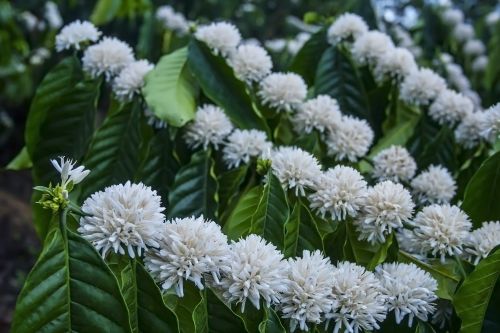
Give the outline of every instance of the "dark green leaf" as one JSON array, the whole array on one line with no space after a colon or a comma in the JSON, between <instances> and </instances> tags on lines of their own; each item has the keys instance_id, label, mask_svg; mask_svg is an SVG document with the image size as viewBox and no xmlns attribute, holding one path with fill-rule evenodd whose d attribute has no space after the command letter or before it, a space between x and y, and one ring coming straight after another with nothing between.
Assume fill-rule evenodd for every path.
<instances>
[{"instance_id":1,"label":"dark green leaf","mask_svg":"<svg viewBox=\"0 0 500 333\"><path fill-rule=\"evenodd\" d=\"M483 327L483 323L490 299L500 274L500 252L498 249L486 258L479 262L475 269L464 281L458 290L454 297L453 302L456 311L462 322L460 333L480 333Z\"/></svg>"},{"instance_id":2,"label":"dark green leaf","mask_svg":"<svg viewBox=\"0 0 500 333\"><path fill-rule=\"evenodd\" d=\"M51 232L47 235L43 250L38 260L27 279L18 299L12 328L12 332L26 333L31 332L131 332L127 310L116 279L101 257L89 243L77 235L67 231L67 240L58 228L52 228Z\"/></svg>"},{"instance_id":3,"label":"dark green leaf","mask_svg":"<svg viewBox=\"0 0 500 333\"><path fill-rule=\"evenodd\" d=\"M163 301L161 293L152 278L144 268L143 266L136 262L137 299L137 314L139 326L139 331L144 333L149 332L153 333L158 332L163 332L167 333L174 332L178 332L177 320L175 316L166 306Z\"/></svg>"},{"instance_id":4,"label":"dark green leaf","mask_svg":"<svg viewBox=\"0 0 500 333\"><path fill-rule=\"evenodd\" d=\"M78 160L85 154L94 129L94 123L99 86L98 81L90 81L85 79L78 60L74 58L67 58L62 61L48 73L40 84L30 107L25 133L26 146L33 163L33 172L35 184L42 184L46 185L51 181L57 180L56 173L49 160L63 155L74 160Z\"/></svg>"},{"instance_id":5,"label":"dark green leaf","mask_svg":"<svg viewBox=\"0 0 500 333\"><path fill-rule=\"evenodd\" d=\"M323 53L329 46L327 40L326 29L321 29L309 38L293 59L289 68L289 71L294 72L302 76L306 83L311 87L314 83L314 78L319 59L318 55Z\"/></svg>"},{"instance_id":6,"label":"dark green leaf","mask_svg":"<svg viewBox=\"0 0 500 333\"><path fill-rule=\"evenodd\" d=\"M187 66L188 49L185 47L162 57L159 61L155 68L146 76L144 88L142 90L146 102L155 115L169 124L176 127L180 127L194 118L196 107L195 98L197 94L197 87L191 74Z\"/></svg>"},{"instance_id":7,"label":"dark green leaf","mask_svg":"<svg viewBox=\"0 0 500 333\"><path fill-rule=\"evenodd\" d=\"M357 117L365 119L373 126L374 120L371 114L366 91L361 81L356 67L346 52L331 45L323 54L317 68L315 82L315 89L314 91L316 95L325 94L329 95L337 100L343 113L353 115Z\"/></svg>"},{"instance_id":8,"label":"dark green leaf","mask_svg":"<svg viewBox=\"0 0 500 333\"><path fill-rule=\"evenodd\" d=\"M222 299L211 289L206 289L207 301L208 319L209 331L212 333L244 332L246 331L244 324L241 318L236 315L231 309L230 305L224 303Z\"/></svg>"},{"instance_id":9,"label":"dark green leaf","mask_svg":"<svg viewBox=\"0 0 500 333\"><path fill-rule=\"evenodd\" d=\"M375 253L375 254L370 261L367 267L368 270L374 270L377 266L385 261L387 257L389 250L393 244L393 241L394 235L392 232L387 238L385 242L386 243L381 244L379 248Z\"/></svg>"},{"instance_id":10,"label":"dark green leaf","mask_svg":"<svg viewBox=\"0 0 500 333\"><path fill-rule=\"evenodd\" d=\"M171 141L168 129L160 129L154 136L148 144L148 151L144 159L141 164L137 179L145 184L150 186L157 191L162 197L164 203L167 203L168 192L173 183L175 175L179 168L180 168L179 163L175 158L173 149L174 143Z\"/></svg>"},{"instance_id":11,"label":"dark green leaf","mask_svg":"<svg viewBox=\"0 0 500 333\"><path fill-rule=\"evenodd\" d=\"M256 186L241 196L237 204L231 213L223 228L223 230L230 240L235 240L243 236L246 236L250 231L252 227L252 218L256 211L258 206L264 189L262 186Z\"/></svg>"},{"instance_id":12,"label":"dark green leaf","mask_svg":"<svg viewBox=\"0 0 500 333\"><path fill-rule=\"evenodd\" d=\"M500 220L500 206L499 202L500 194L500 152L498 152L485 161L471 179L465 190L464 200L462 204L462 209L468 214L476 228L481 226L482 222Z\"/></svg>"},{"instance_id":13,"label":"dark green leaf","mask_svg":"<svg viewBox=\"0 0 500 333\"><path fill-rule=\"evenodd\" d=\"M182 167L176 175L169 196L168 214L169 218L180 217L198 216L203 214L206 218L215 219L217 212L217 181L214 172L214 162L209 151L199 151L192 155L190 163Z\"/></svg>"},{"instance_id":14,"label":"dark green leaf","mask_svg":"<svg viewBox=\"0 0 500 333\"><path fill-rule=\"evenodd\" d=\"M206 311L207 307L207 300L203 293L199 290L190 282L185 282L183 287L184 293L184 297L178 297L177 295L170 293L164 296L165 302L170 310L173 311L177 319L179 326L179 331L183 333L197 333L208 332L208 325L207 320L208 316Z\"/></svg>"},{"instance_id":15,"label":"dark green leaf","mask_svg":"<svg viewBox=\"0 0 500 333\"><path fill-rule=\"evenodd\" d=\"M139 149L141 141L141 117L139 103L134 103L123 106L116 112L111 113L105 120L93 139L87 156L83 163L91 172L82 183L82 192L80 198L85 199L91 194L109 185L123 183L129 180L133 180L139 165Z\"/></svg>"},{"instance_id":16,"label":"dark green leaf","mask_svg":"<svg viewBox=\"0 0 500 333\"><path fill-rule=\"evenodd\" d=\"M263 238L272 243L280 249L282 249L284 245L284 227L289 215L288 206L285 193L278 179L269 171L267 178L267 183L264 187L264 189L255 213L252 218L251 232L262 236Z\"/></svg>"},{"instance_id":17,"label":"dark green leaf","mask_svg":"<svg viewBox=\"0 0 500 333\"><path fill-rule=\"evenodd\" d=\"M259 332L262 333L285 333L286 331L281 322L278 316L274 310L269 308L264 309L265 313L265 317L264 321L259 324Z\"/></svg>"},{"instance_id":18,"label":"dark green leaf","mask_svg":"<svg viewBox=\"0 0 500 333\"><path fill-rule=\"evenodd\" d=\"M229 117L238 127L246 129L258 129L268 131L265 123L256 113L252 107L252 102L249 96L246 92L246 88L244 83L235 77L233 71L222 57L213 55L209 49L203 44L193 39L189 45L189 49L188 62L191 69L206 96L223 108Z\"/></svg>"},{"instance_id":19,"label":"dark green leaf","mask_svg":"<svg viewBox=\"0 0 500 333\"><path fill-rule=\"evenodd\" d=\"M223 212L226 211L226 208L231 207L231 203L232 203L239 193L240 187L244 180L248 170L248 165L242 165L241 167L235 168L223 173L218 177L219 189L219 216L222 216Z\"/></svg>"},{"instance_id":20,"label":"dark green leaf","mask_svg":"<svg viewBox=\"0 0 500 333\"><path fill-rule=\"evenodd\" d=\"M291 214L285 225L284 245L283 250L285 257L301 256L304 249L305 250L315 251L316 249L323 250L323 246L322 239L317 227L314 219L311 213L307 207L298 200L295 205Z\"/></svg>"}]
</instances>

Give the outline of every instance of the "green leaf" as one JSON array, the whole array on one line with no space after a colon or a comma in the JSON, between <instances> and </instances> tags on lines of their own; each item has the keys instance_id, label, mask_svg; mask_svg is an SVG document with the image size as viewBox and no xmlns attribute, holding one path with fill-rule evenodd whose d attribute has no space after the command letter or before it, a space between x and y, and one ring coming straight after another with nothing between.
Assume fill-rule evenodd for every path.
<instances>
[{"instance_id":1,"label":"green leaf","mask_svg":"<svg viewBox=\"0 0 500 333\"><path fill-rule=\"evenodd\" d=\"M462 321L460 333L480 333L483 327L483 323L490 299L500 274L500 252L498 249L486 258L479 262L475 269L464 281L455 295L453 301L457 314Z\"/></svg>"},{"instance_id":2,"label":"green leaf","mask_svg":"<svg viewBox=\"0 0 500 333\"><path fill-rule=\"evenodd\" d=\"M136 263L137 299L137 314L139 327L139 331L145 333L149 332L153 333L158 332L163 332L167 333L174 332L178 332L177 320L174 314L166 306L162 298L161 292L149 274L140 263Z\"/></svg>"},{"instance_id":3,"label":"green leaf","mask_svg":"<svg viewBox=\"0 0 500 333\"><path fill-rule=\"evenodd\" d=\"M35 184L42 184L46 185L51 181L55 182L59 178L56 171L51 164L49 160L62 155L77 161L85 154L93 132L99 86L99 82L85 79L78 60L72 57L63 60L48 73L39 85L29 111L25 133L26 147L33 163L33 174Z\"/></svg>"},{"instance_id":4,"label":"green leaf","mask_svg":"<svg viewBox=\"0 0 500 333\"><path fill-rule=\"evenodd\" d=\"M170 293L164 296L164 300L168 307L175 315L177 319L179 327L179 332L186 333L197 333L208 332L208 325L207 321L208 315L206 311L207 307L206 304L207 300L203 293L195 287L190 281L184 283L183 289L185 295L181 298L174 294Z\"/></svg>"},{"instance_id":5,"label":"green leaf","mask_svg":"<svg viewBox=\"0 0 500 333\"><path fill-rule=\"evenodd\" d=\"M251 232L262 236L263 238L272 243L280 249L282 249L284 245L284 227L289 215L288 206L285 193L279 181L270 169L267 176L267 183L264 188L260 201L252 218L251 228Z\"/></svg>"},{"instance_id":6,"label":"green leaf","mask_svg":"<svg viewBox=\"0 0 500 333\"><path fill-rule=\"evenodd\" d=\"M317 227L314 219L311 213L307 207L299 201L297 201L288 220L286 222L284 228L285 233L284 236L284 243L283 252L286 257L301 256L304 249L305 250L317 250L315 249L323 250L323 246L322 239Z\"/></svg>"},{"instance_id":7,"label":"green leaf","mask_svg":"<svg viewBox=\"0 0 500 333\"><path fill-rule=\"evenodd\" d=\"M358 239L358 236L352 223L346 220L346 229L347 241L344 245L343 252L344 250L344 260L354 261L358 264L365 266L368 266L372 259L376 251L374 246L367 242Z\"/></svg>"},{"instance_id":8,"label":"green leaf","mask_svg":"<svg viewBox=\"0 0 500 333\"><path fill-rule=\"evenodd\" d=\"M259 332L262 333L285 333L286 331L281 322L278 316L274 310L269 308L264 309L265 313L265 317L264 321L259 324Z\"/></svg>"},{"instance_id":9,"label":"green leaf","mask_svg":"<svg viewBox=\"0 0 500 333\"><path fill-rule=\"evenodd\" d=\"M219 333L238 332L245 332L246 330L245 326L242 319L235 314L232 310L229 304L224 303L224 301L218 296L214 290L208 288L206 291L207 301L208 319L209 331L212 333L221 332Z\"/></svg>"},{"instance_id":10,"label":"green leaf","mask_svg":"<svg viewBox=\"0 0 500 333\"><path fill-rule=\"evenodd\" d=\"M377 266L385 261L388 255L389 251L393 244L394 235L392 232L387 238L385 242L386 243L381 244L379 248L368 264L367 269L373 271Z\"/></svg>"},{"instance_id":11,"label":"green leaf","mask_svg":"<svg viewBox=\"0 0 500 333\"><path fill-rule=\"evenodd\" d=\"M180 127L194 118L196 107L197 86L187 66L188 50L186 46L170 54L166 55L161 58L156 66L145 78L145 84L142 90L146 102L155 115L169 124L176 127Z\"/></svg>"},{"instance_id":12,"label":"green leaf","mask_svg":"<svg viewBox=\"0 0 500 333\"><path fill-rule=\"evenodd\" d=\"M189 45L189 51L188 60L189 66L196 78L205 95L224 109L226 113L235 125L244 129L258 129L268 132L267 126L252 108L252 102L246 91L245 84L234 76L233 71L222 57L213 55L209 49L203 44L193 39Z\"/></svg>"},{"instance_id":13,"label":"green leaf","mask_svg":"<svg viewBox=\"0 0 500 333\"><path fill-rule=\"evenodd\" d=\"M223 173L218 177L219 189L218 193L219 195L219 216L222 216L226 209L226 208L231 207L231 203L232 203L239 193L240 187L245 179L248 171L248 165L243 165L241 166L230 170Z\"/></svg>"},{"instance_id":14,"label":"green leaf","mask_svg":"<svg viewBox=\"0 0 500 333\"><path fill-rule=\"evenodd\" d=\"M433 276L438 281L438 290L436 294L441 298L451 300L457 285L460 281L461 276L457 274L456 261L448 261L444 264L441 263L439 259L430 259L425 262L419 260L410 254L400 250L398 257L399 261L413 263Z\"/></svg>"},{"instance_id":15,"label":"green leaf","mask_svg":"<svg viewBox=\"0 0 500 333\"><path fill-rule=\"evenodd\" d=\"M252 227L252 219L259 205L262 194L264 189L263 186L256 186L241 196L237 204L231 213L223 228L223 230L230 240L235 240L248 234Z\"/></svg>"},{"instance_id":16,"label":"green leaf","mask_svg":"<svg viewBox=\"0 0 500 333\"><path fill-rule=\"evenodd\" d=\"M116 279L101 257L89 243L77 235L67 230L67 240L59 228L53 228L46 238L42 252L28 277L18 299L12 328L12 332L96 332L131 332L127 310Z\"/></svg>"},{"instance_id":17,"label":"green leaf","mask_svg":"<svg viewBox=\"0 0 500 333\"><path fill-rule=\"evenodd\" d=\"M209 151L199 151L192 155L191 161L180 169L176 175L175 179L169 194L168 214L169 218L178 217L183 217L198 216L203 214L205 218L215 219L217 212L217 180L214 173L214 162Z\"/></svg>"},{"instance_id":18,"label":"green leaf","mask_svg":"<svg viewBox=\"0 0 500 333\"><path fill-rule=\"evenodd\" d=\"M148 150L141 164L136 180L140 181L156 190L162 197L162 202L167 203L168 193L173 183L176 174L180 167L178 162L174 156L174 142L170 139L169 130L167 129L161 129L156 133L148 144Z\"/></svg>"},{"instance_id":19,"label":"green leaf","mask_svg":"<svg viewBox=\"0 0 500 333\"><path fill-rule=\"evenodd\" d=\"M306 83L311 87L314 83L314 77L319 60L318 55L323 53L329 46L328 41L327 43L326 29L321 29L309 38L293 59L289 68L289 71L294 72L302 76Z\"/></svg>"},{"instance_id":20,"label":"green leaf","mask_svg":"<svg viewBox=\"0 0 500 333\"><path fill-rule=\"evenodd\" d=\"M369 108L368 97L362 82L359 77L357 69L346 52L331 45L322 55L316 73L314 91L316 95L325 94L329 95L337 100L343 113L353 115L357 117L365 119L374 127L374 121Z\"/></svg>"},{"instance_id":21,"label":"green leaf","mask_svg":"<svg viewBox=\"0 0 500 333\"><path fill-rule=\"evenodd\" d=\"M98 1L93 10L90 18L91 22L98 26L103 25L111 21L117 14L122 5L123 0L98 0Z\"/></svg>"},{"instance_id":22,"label":"green leaf","mask_svg":"<svg viewBox=\"0 0 500 333\"><path fill-rule=\"evenodd\" d=\"M16 171L21 170L28 169L32 167L32 163L26 146L25 145L12 161L11 160L7 166L6 165L6 170L12 170Z\"/></svg>"},{"instance_id":23,"label":"green leaf","mask_svg":"<svg viewBox=\"0 0 500 333\"><path fill-rule=\"evenodd\" d=\"M500 220L500 206L498 200L500 197L500 153L499 151L485 161L471 179L466 188L462 208L469 216L472 220L475 227L477 228L481 226L482 222Z\"/></svg>"},{"instance_id":24,"label":"green leaf","mask_svg":"<svg viewBox=\"0 0 500 333\"><path fill-rule=\"evenodd\" d=\"M82 183L82 192L80 198L84 199L93 193L102 189L107 186L114 184L124 183L129 180L133 180L139 165L139 149L141 141L141 116L139 102L122 106L117 112L111 113L104 121L103 125L98 130L92 142L86 158L83 163L91 172Z\"/></svg>"}]
</instances>

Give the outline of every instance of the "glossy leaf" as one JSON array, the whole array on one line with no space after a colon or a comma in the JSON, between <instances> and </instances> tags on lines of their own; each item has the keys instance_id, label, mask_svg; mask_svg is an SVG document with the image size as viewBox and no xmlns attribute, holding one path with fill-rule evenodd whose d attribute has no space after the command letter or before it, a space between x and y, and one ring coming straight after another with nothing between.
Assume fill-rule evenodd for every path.
<instances>
[{"instance_id":1,"label":"glossy leaf","mask_svg":"<svg viewBox=\"0 0 500 333\"><path fill-rule=\"evenodd\" d=\"M197 86L187 66L188 49L185 47L170 54L166 55L161 58L156 66L145 78L145 84L142 90L146 102L153 113L160 119L175 127L180 127L194 118L196 107Z\"/></svg>"},{"instance_id":2,"label":"glossy leaf","mask_svg":"<svg viewBox=\"0 0 500 333\"><path fill-rule=\"evenodd\" d=\"M483 327L483 323L490 299L500 274L500 252L497 247L495 252L491 253L488 257L479 262L475 269L464 281L455 295L453 301L456 311L462 322L460 333L480 333Z\"/></svg>"},{"instance_id":3,"label":"glossy leaf","mask_svg":"<svg viewBox=\"0 0 500 333\"><path fill-rule=\"evenodd\" d=\"M323 53L329 46L328 41L327 43L326 29L321 29L312 35L305 43L293 59L289 68L289 71L294 72L302 76L306 83L311 87L314 83L314 78L319 59L318 55Z\"/></svg>"},{"instance_id":4,"label":"glossy leaf","mask_svg":"<svg viewBox=\"0 0 500 333\"><path fill-rule=\"evenodd\" d=\"M313 251L317 249L323 250L323 246L322 239L317 227L314 219L311 213L307 207L298 200L295 205L289 218L285 224L284 246L283 251L285 257L301 256L303 250L309 250Z\"/></svg>"},{"instance_id":5,"label":"glossy leaf","mask_svg":"<svg viewBox=\"0 0 500 333\"><path fill-rule=\"evenodd\" d=\"M263 238L272 243L280 249L282 249L284 245L284 226L289 216L287 200L286 199L285 193L278 179L269 171L267 178L267 182L264 187L260 201L252 218L251 232L262 236Z\"/></svg>"},{"instance_id":6,"label":"glossy leaf","mask_svg":"<svg viewBox=\"0 0 500 333\"><path fill-rule=\"evenodd\" d=\"M62 155L75 160L79 160L85 154L93 132L99 86L98 81L85 79L78 60L72 57L63 60L46 75L40 84L30 107L25 133L26 146L34 166L33 173L35 184L41 184L46 185L51 181L57 180L56 170L52 166L49 160Z\"/></svg>"},{"instance_id":7,"label":"glossy leaf","mask_svg":"<svg viewBox=\"0 0 500 333\"><path fill-rule=\"evenodd\" d=\"M259 117L252 107L252 102L249 96L246 92L246 88L244 83L235 77L233 71L222 57L213 55L209 49L202 43L192 39L189 45L189 51L188 60L189 66L205 95L224 109L229 118L240 128L249 129L258 129L267 131L267 126L263 120Z\"/></svg>"},{"instance_id":8,"label":"glossy leaf","mask_svg":"<svg viewBox=\"0 0 500 333\"><path fill-rule=\"evenodd\" d=\"M353 115L357 117L365 119L373 126L374 122L370 111L370 107L368 103L368 97L362 82L360 81L357 69L346 52L335 47L331 46L324 52L318 65L316 73L314 91L316 95L325 94L329 95L337 100L343 113Z\"/></svg>"},{"instance_id":9,"label":"glossy leaf","mask_svg":"<svg viewBox=\"0 0 500 333\"><path fill-rule=\"evenodd\" d=\"M93 193L103 189L107 186L114 184L124 183L129 180L133 180L139 165L139 149L141 142L141 111L138 103L121 106L117 111L111 113L105 120L103 124L96 133L86 158L83 163L91 172L82 183L82 192L80 198L83 200Z\"/></svg>"},{"instance_id":10,"label":"glossy leaf","mask_svg":"<svg viewBox=\"0 0 500 333\"><path fill-rule=\"evenodd\" d=\"M27 279L18 299L13 325L12 332L66 332L70 331L91 332L131 332L127 310L116 279L101 257L89 243L77 235L67 230L67 237L61 233L60 228L53 228L47 236L42 253Z\"/></svg>"},{"instance_id":11,"label":"glossy leaf","mask_svg":"<svg viewBox=\"0 0 500 333\"><path fill-rule=\"evenodd\" d=\"M208 315L206 311L207 306L206 303L207 301L204 293L199 290L190 282L185 282L183 287L184 293L184 297L179 297L171 292L163 297L168 307L175 315L177 319L179 327L179 332L186 333L197 333L208 332L208 325L207 321Z\"/></svg>"},{"instance_id":12,"label":"glossy leaf","mask_svg":"<svg viewBox=\"0 0 500 333\"><path fill-rule=\"evenodd\" d=\"M26 169L28 169L32 167L32 163L27 149L25 145L12 161L10 161L6 167L7 170L12 170L16 171Z\"/></svg>"},{"instance_id":13,"label":"glossy leaf","mask_svg":"<svg viewBox=\"0 0 500 333\"><path fill-rule=\"evenodd\" d=\"M217 180L214 173L214 162L209 151L199 151L192 155L191 161L180 169L176 175L175 179L168 196L169 200L168 210L167 211L169 218L178 217L183 217L198 216L203 214L205 218L215 219L217 212Z\"/></svg>"},{"instance_id":14,"label":"glossy leaf","mask_svg":"<svg viewBox=\"0 0 500 333\"><path fill-rule=\"evenodd\" d=\"M136 179L158 191L158 192L162 197L162 202L167 203L168 197L168 193L173 183L176 173L180 168L179 163L174 156L174 142L171 141L168 129L161 129L152 138L148 145L148 150L142 162Z\"/></svg>"},{"instance_id":15,"label":"glossy leaf","mask_svg":"<svg viewBox=\"0 0 500 333\"><path fill-rule=\"evenodd\" d=\"M238 202L224 225L223 230L230 240L235 240L243 236L246 236L250 231L252 227L252 219L259 205L263 190L263 186L256 186L241 196Z\"/></svg>"},{"instance_id":16,"label":"glossy leaf","mask_svg":"<svg viewBox=\"0 0 500 333\"><path fill-rule=\"evenodd\" d=\"M480 227L483 221L493 221L500 220L500 207L499 203L500 193L500 153L499 151L485 161L471 179L466 188L462 208L469 216L472 220L475 227Z\"/></svg>"},{"instance_id":17,"label":"glossy leaf","mask_svg":"<svg viewBox=\"0 0 500 333\"><path fill-rule=\"evenodd\" d=\"M248 165L244 165L230 170L223 173L218 177L219 189L219 216L222 216L223 212L228 208L231 207L231 204L239 194L240 187L245 179L248 171Z\"/></svg>"},{"instance_id":18,"label":"glossy leaf","mask_svg":"<svg viewBox=\"0 0 500 333\"><path fill-rule=\"evenodd\" d=\"M107 23L111 21L118 13L122 4L123 0L99 0L96 4L91 15L90 20L96 25L102 25Z\"/></svg>"}]
</instances>

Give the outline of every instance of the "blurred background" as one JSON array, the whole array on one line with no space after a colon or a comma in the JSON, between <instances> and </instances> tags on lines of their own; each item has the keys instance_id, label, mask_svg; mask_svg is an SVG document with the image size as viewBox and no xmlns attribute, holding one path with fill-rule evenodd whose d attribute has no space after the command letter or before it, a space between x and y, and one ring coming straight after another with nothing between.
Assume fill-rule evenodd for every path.
<instances>
[{"instance_id":1,"label":"blurred background","mask_svg":"<svg viewBox=\"0 0 500 333\"><path fill-rule=\"evenodd\" d=\"M194 25L217 20L229 20L238 26L244 38L251 42L263 44L273 55L277 70L287 70L300 49L316 31L332 22L335 16L345 12L354 12L362 16L370 26L390 33L399 45L409 48L421 63L432 67L444 75L450 75L443 66L445 55L452 55L451 63L461 66L461 75L468 79L458 90L472 95L478 108L487 107L494 103L500 94L499 82L500 60L500 34L499 30L500 6L497 0L464 0L460 1L438 0L421 1L399 0L251 0L247 1L225 0L177 0L167 1L145 0L108 0L86 1L73 0L51 1L19 0L0 0L0 273L0 332L8 332L16 296L38 253L40 245L31 223L31 199L32 185L29 166L9 162L21 155L24 144L24 125L36 87L46 72L63 57L54 51L54 37L62 26L75 20L91 20L107 35L117 36L134 47L138 58L146 58L155 63L161 55L170 52L186 41L187 37L177 35L166 29L156 13L158 6L169 5ZM473 26L476 37L486 45L482 69L477 63L481 62L464 54L452 37L454 30L445 11L459 8L464 14L462 21Z\"/></svg>"}]
</instances>

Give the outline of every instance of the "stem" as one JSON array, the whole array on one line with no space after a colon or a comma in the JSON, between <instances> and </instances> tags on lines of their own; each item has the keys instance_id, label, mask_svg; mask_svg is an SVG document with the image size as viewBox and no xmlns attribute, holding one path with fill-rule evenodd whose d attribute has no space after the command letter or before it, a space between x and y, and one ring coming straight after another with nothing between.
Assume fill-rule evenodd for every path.
<instances>
[{"instance_id":1,"label":"stem","mask_svg":"<svg viewBox=\"0 0 500 333\"><path fill-rule=\"evenodd\" d=\"M67 238L67 231L66 226L68 209L66 208L62 210L61 210L59 214L59 226L64 239L66 240Z\"/></svg>"}]
</instances>

